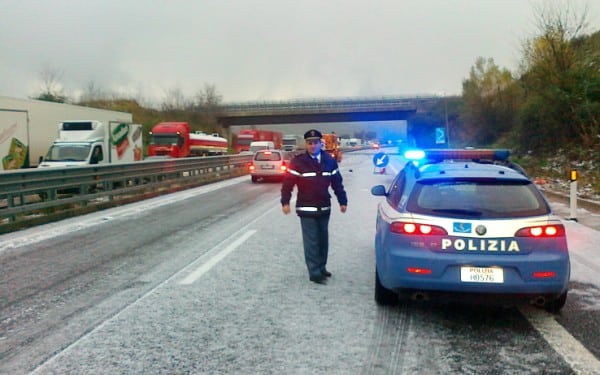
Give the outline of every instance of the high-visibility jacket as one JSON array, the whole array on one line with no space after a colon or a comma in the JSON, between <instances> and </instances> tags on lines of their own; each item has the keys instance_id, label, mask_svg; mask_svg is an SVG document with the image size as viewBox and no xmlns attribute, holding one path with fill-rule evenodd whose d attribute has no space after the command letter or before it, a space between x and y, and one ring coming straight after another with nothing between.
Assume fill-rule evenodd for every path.
<instances>
[{"instance_id":1,"label":"high-visibility jacket","mask_svg":"<svg viewBox=\"0 0 600 375\"><path fill-rule=\"evenodd\" d=\"M320 163L311 157L309 153L305 152L294 157L290 163L282 184L281 193L281 204L286 205L290 203L291 196L294 186L298 188L296 204L296 211L299 216L308 216L329 215L331 210L331 196L329 190L330 185L340 205L347 205L347 195L344 189L342 177L337 162L327 152L321 152L320 156L321 158Z\"/></svg>"}]
</instances>

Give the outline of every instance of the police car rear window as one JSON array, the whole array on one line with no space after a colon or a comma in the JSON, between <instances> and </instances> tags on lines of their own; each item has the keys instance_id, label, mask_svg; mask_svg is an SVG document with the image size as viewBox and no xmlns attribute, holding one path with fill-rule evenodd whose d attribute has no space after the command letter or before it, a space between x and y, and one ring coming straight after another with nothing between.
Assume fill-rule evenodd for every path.
<instances>
[{"instance_id":1,"label":"police car rear window","mask_svg":"<svg viewBox=\"0 0 600 375\"><path fill-rule=\"evenodd\" d=\"M540 193L533 184L528 181L487 180L483 181L471 180L432 180L417 182L407 202L407 210L411 212L443 217L483 219L523 217L545 215L550 214L550 209Z\"/></svg>"},{"instance_id":2,"label":"police car rear window","mask_svg":"<svg viewBox=\"0 0 600 375\"><path fill-rule=\"evenodd\" d=\"M254 160L259 161L280 161L281 159L281 154L277 152L259 152L255 154L255 156Z\"/></svg>"}]
</instances>

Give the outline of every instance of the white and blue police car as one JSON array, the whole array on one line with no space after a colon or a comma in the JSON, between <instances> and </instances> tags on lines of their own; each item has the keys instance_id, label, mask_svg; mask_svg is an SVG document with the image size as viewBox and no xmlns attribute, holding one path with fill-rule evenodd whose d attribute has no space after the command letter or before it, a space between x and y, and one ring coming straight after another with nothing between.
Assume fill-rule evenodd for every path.
<instances>
[{"instance_id":1,"label":"white and blue police car","mask_svg":"<svg viewBox=\"0 0 600 375\"><path fill-rule=\"evenodd\" d=\"M493 149L435 149L429 150L408 151L404 156L409 160L387 189L383 185L374 186L371 191L373 195L386 197L378 206L375 242L376 264L375 301L382 305L396 303L398 296L422 299L449 297L453 300L463 300L466 296L480 303L485 301L507 303L527 301L553 312L558 312L566 302L570 270L570 264L565 229L559 217L554 214L544 196L518 165L509 161L509 151Z\"/></svg>"}]
</instances>

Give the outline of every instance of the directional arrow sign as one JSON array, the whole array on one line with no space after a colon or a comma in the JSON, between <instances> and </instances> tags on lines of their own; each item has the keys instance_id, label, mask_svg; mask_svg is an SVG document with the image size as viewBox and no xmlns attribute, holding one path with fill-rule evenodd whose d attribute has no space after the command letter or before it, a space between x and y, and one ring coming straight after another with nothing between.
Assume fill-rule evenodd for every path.
<instances>
[{"instance_id":1,"label":"directional arrow sign","mask_svg":"<svg viewBox=\"0 0 600 375\"><path fill-rule=\"evenodd\" d=\"M384 152L380 152L376 154L375 154L373 158L373 162L376 168L377 167L382 168L386 167L389 162L389 157Z\"/></svg>"}]
</instances>

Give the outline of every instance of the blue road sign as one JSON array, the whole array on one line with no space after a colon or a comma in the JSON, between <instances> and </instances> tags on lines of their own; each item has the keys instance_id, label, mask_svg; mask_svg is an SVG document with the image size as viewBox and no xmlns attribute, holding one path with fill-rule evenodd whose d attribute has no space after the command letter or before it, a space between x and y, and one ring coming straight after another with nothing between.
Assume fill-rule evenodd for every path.
<instances>
[{"instance_id":1,"label":"blue road sign","mask_svg":"<svg viewBox=\"0 0 600 375\"><path fill-rule=\"evenodd\" d=\"M373 158L373 162L375 167L383 168L386 167L389 162L389 156L383 152L378 152L380 153L375 154Z\"/></svg>"},{"instance_id":2,"label":"blue road sign","mask_svg":"<svg viewBox=\"0 0 600 375\"><path fill-rule=\"evenodd\" d=\"M441 127L439 127L435 129L435 138L436 144L445 144L446 142L446 129Z\"/></svg>"}]
</instances>

